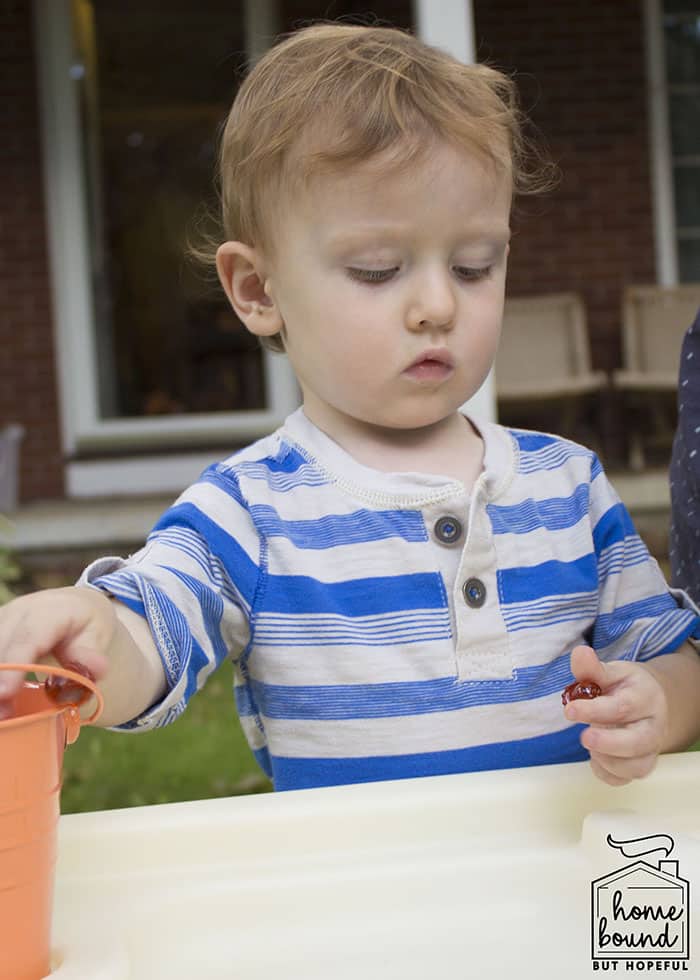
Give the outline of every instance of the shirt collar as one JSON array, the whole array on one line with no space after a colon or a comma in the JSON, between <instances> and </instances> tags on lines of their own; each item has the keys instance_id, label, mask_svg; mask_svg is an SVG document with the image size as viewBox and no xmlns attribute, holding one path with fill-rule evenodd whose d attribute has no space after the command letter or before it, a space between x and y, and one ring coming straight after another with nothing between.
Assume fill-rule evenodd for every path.
<instances>
[{"instance_id":1,"label":"shirt collar","mask_svg":"<svg viewBox=\"0 0 700 980\"><path fill-rule=\"evenodd\" d=\"M444 475L415 472L386 472L374 469L358 462L336 442L308 419L300 407L287 418L280 432L282 438L295 444L302 454L313 461L324 471L331 481L350 494L377 503L420 506L430 503L437 503L466 493L464 484ZM484 493L487 502L499 496L510 483L516 471L517 447L512 436L501 425L479 422L463 413L484 439L484 467L474 488Z\"/></svg>"}]
</instances>

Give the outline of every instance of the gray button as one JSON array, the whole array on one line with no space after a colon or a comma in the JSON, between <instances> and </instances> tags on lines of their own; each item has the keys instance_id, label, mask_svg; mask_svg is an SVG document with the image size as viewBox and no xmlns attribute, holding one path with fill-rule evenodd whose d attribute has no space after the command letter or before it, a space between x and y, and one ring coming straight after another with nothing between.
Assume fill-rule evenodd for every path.
<instances>
[{"instance_id":1,"label":"gray button","mask_svg":"<svg viewBox=\"0 0 700 980\"><path fill-rule=\"evenodd\" d=\"M434 534L438 541L444 544L451 545L458 543L462 536L463 531L462 524L457 518L451 515L440 517L436 522L434 528Z\"/></svg>"},{"instance_id":2,"label":"gray button","mask_svg":"<svg viewBox=\"0 0 700 980\"><path fill-rule=\"evenodd\" d=\"M486 597L486 588L484 584L480 579L474 577L467 580L462 587L463 596L467 605L473 608L479 608L485 603Z\"/></svg>"}]
</instances>

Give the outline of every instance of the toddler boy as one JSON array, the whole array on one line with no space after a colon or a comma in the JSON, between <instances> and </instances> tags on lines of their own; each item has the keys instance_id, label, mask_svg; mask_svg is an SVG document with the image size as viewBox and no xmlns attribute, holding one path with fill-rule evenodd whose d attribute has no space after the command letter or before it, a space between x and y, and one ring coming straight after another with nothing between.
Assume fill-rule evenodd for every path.
<instances>
[{"instance_id":1,"label":"toddler boy","mask_svg":"<svg viewBox=\"0 0 700 980\"><path fill-rule=\"evenodd\" d=\"M502 319L512 198L537 188L543 172L528 166L511 80L490 68L464 65L399 30L322 24L294 34L263 57L241 87L223 135L220 168L225 239L216 256L219 277L233 308L250 331L289 357L303 394L303 405L279 430L206 470L160 519L143 549L128 559L104 558L87 568L78 586L19 598L0 613L0 658L27 663L47 655L84 664L99 678L107 702L103 723L134 731L171 722L225 657L234 661L236 705L250 746L279 789L588 759L601 778L616 784L649 773L659 752L682 748L700 733L700 661L689 639L700 635L700 618L682 594L671 593L591 451L553 436L476 423L459 410L483 382L494 361ZM573 677L598 683L602 696L562 707L561 692ZM20 678L12 678L2 693L6 702Z\"/></svg>"}]
</instances>

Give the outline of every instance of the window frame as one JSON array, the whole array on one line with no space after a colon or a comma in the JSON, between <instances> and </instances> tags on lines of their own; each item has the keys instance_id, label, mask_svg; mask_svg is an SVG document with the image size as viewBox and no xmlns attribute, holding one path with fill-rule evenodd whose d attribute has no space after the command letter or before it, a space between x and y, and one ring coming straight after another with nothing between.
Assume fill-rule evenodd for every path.
<instances>
[{"instance_id":1,"label":"window frame","mask_svg":"<svg viewBox=\"0 0 700 980\"><path fill-rule=\"evenodd\" d=\"M654 214L657 280L660 286L674 286L680 284L678 244L681 237L698 238L698 230L677 225L674 184L674 156L670 128L669 94L670 89L666 67L663 0L644 0L644 11L648 89L650 155L652 178L652 195Z\"/></svg>"},{"instance_id":2,"label":"window frame","mask_svg":"<svg viewBox=\"0 0 700 980\"><path fill-rule=\"evenodd\" d=\"M674 188L677 188L676 178L680 169L685 167L690 168L700 177L700 153L683 153L677 152L673 144L672 131L670 125L670 118L671 112L669 107L670 155L671 175ZM680 222L677 207L675 213L676 244L678 257L678 275L681 280L682 260L681 255L682 243L692 241L697 242L700 238L700 223L694 224ZM674 95L691 95L696 99L700 99L700 82L686 83L672 83L667 79L667 89L669 102ZM700 18L700 0L697 0L695 13L691 15Z\"/></svg>"},{"instance_id":3,"label":"window frame","mask_svg":"<svg viewBox=\"0 0 700 980\"><path fill-rule=\"evenodd\" d=\"M92 454L119 455L118 465L102 490L100 473L106 473L104 462L94 464L95 479L88 479L92 495L165 491L181 487L180 473L190 475L195 460L200 461L207 446L236 445L273 431L300 403L299 389L290 365L285 356L263 351L267 410L187 414L140 418L101 418L99 411L99 373L90 264L91 259L88 226L87 182L81 150L82 135L76 84L70 73L76 62L72 29L71 0L33 0L37 59L39 106L42 135L44 188L60 415L61 447L66 458L68 494L73 496L92 464L84 458ZM250 56L258 56L275 33L276 0L246 0L246 41ZM155 449L165 451L172 448L160 482L153 480L142 465L129 466L129 455Z\"/></svg>"}]
</instances>

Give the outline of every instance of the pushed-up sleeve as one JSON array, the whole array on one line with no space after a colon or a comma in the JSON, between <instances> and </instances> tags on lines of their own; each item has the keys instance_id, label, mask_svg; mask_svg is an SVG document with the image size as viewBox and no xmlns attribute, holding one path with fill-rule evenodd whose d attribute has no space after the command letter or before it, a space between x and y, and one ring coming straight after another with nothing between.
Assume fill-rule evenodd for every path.
<instances>
[{"instance_id":1,"label":"pushed-up sleeve","mask_svg":"<svg viewBox=\"0 0 700 980\"><path fill-rule=\"evenodd\" d=\"M695 606L683 592L669 587L658 565L637 533L628 511L607 479L599 461L594 457L591 478L590 513L599 580L599 606L591 643L602 660L645 660L674 651L687 639L700 637L700 617Z\"/></svg>"},{"instance_id":2,"label":"pushed-up sleeve","mask_svg":"<svg viewBox=\"0 0 700 980\"><path fill-rule=\"evenodd\" d=\"M191 695L201 688L210 674L228 657L237 660L248 645L250 634L250 615L258 585L260 550L259 537L234 475L214 465L165 512L151 532L144 547L126 559L111 557L99 559L86 568L77 584L99 588L145 618L163 663L169 691L163 700L120 728L130 730L160 727L174 720L184 709Z\"/></svg>"}]
</instances>

